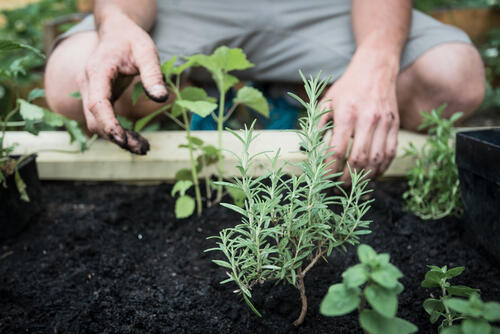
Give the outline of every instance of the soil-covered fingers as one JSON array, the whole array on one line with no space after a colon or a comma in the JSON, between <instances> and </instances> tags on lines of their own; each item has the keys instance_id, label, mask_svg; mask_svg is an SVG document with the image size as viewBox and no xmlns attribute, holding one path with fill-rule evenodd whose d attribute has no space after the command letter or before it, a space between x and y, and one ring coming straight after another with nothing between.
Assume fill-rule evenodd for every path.
<instances>
[{"instance_id":1,"label":"soil-covered fingers","mask_svg":"<svg viewBox=\"0 0 500 334\"><path fill-rule=\"evenodd\" d=\"M389 111L382 115L374 131L373 135L373 139L370 150L367 165L365 169L370 171L370 178L374 179L379 176L385 171L384 167L390 163L390 157L386 154L388 153L386 149L389 132L392 127L395 120L393 116L392 112Z\"/></svg>"},{"instance_id":2,"label":"soil-covered fingers","mask_svg":"<svg viewBox=\"0 0 500 334\"><path fill-rule=\"evenodd\" d=\"M388 168L395 157L397 152L398 137L399 129L399 118L394 116L394 119L389 130L386 141L384 159L381 164L380 169L380 174L384 173Z\"/></svg>"},{"instance_id":3,"label":"soil-covered fingers","mask_svg":"<svg viewBox=\"0 0 500 334\"><path fill-rule=\"evenodd\" d=\"M374 111L369 113L363 113L356 118L356 122L351 150L350 150L346 165L344 167L343 173L339 180L342 181L345 187L349 187L351 184L351 177L349 167L358 171L360 171L368 166L369 156L374 138L374 134L380 119L380 116L378 112Z\"/></svg>"},{"instance_id":4,"label":"soil-covered fingers","mask_svg":"<svg viewBox=\"0 0 500 334\"><path fill-rule=\"evenodd\" d=\"M333 132L330 140L329 147L329 151L333 152L327 159L327 163L331 163L330 164L331 173L336 173L341 171L345 164L346 160L346 155L352 135L354 130L354 123L348 120L346 121L340 121L336 124L332 130Z\"/></svg>"},{"instance_id":5,"label":"soil-covered fingers","mask_svg":"<svg viewBox=\"0 0 500 334\"><path fill-rule=\"evenodd\" d=\"M138 42L133 44L132 48L132 52L146 95L155 102L165 102L168 97L168 92L164 80L156 47L150 37L146 35Z\"/></svg>"}]
</instances>

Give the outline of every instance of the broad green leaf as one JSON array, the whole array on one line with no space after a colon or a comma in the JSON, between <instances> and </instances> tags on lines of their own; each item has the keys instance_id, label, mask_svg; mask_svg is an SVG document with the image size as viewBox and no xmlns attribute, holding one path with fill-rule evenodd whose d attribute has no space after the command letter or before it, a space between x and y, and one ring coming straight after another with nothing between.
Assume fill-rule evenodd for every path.
<instances>
[{"instance_id":1,"label":"broad green leaf","mask_svg":"<svg viewBox=\"0 0 500 334\"><path fill-rule=\"evenodd\" d=\"M217 105L214 103L203 101L196 101L180 100L176 100L175 104L176 104L184 108L197 114L202 117L204 117L208 116L211 112L217 108Z\"/></svg>"},{"instance_id":2,"label":"broad green leaf","mask_svg":"<svg viewBox=\"0 0 500 334\"><path fill-rule=\"evenodd\" d=\"M266 99L260 91L252 87L245 86L238 91L236 96L233 101L233 104L242 104L247 106L253 109L265 117L269 117L269 106Z\"/></svg>"},{"instance_id":3,"label":"broad green leaf","mask_svg":"<svg viewBox=\"0 0 500 334\"><path fill-rule=\"evenodd\" d=\"M365 244L361 244L358 248L357 251L358 257L361 263L367 263L376 257L377 254L371 246Z\"/></svg>"},{"instance_id":4,"label":"broad green leaf","mask_svg":"<svg viewBox=\"0 0 500 334\"><path fill-rule=\"evenodd\" d=\"M349 289L353 288L358 287L363 284L367 281L368 277L366 270L363 264L358 264L356 265L348 268L342 275L345 286Z\"/></svg>"},{"instance_id":5,"label":"broad green leaf","mask_svg":"<svg viewBox=\"0 0 500 334\"><path fill-rule=\"evenodd\" d=\"M463 299L456 298L452 298L447 300L443 300L444 304L453 310L457 312L465 314L469 314L471 310L471 308L468 301Z\"/></svg>"},{"instance_id":6,"label":"broad green leaf","mask_svg":"<svg viewBox=\"0 0 500 334\"><path fill-rule=\"evenodd\" d=\"M223 92L225 93L232 87L237 83L239 82L239 79L236 77L232 75L228 74L224 74L223 77Z\"/></svg>"},{"instance_id":7,"label":"broad green leaf","mask_svg":"<svg viewBox=\"0 0 500 334\"><path fill-rule=\"evenodd\" d=\"M379 269L374 271L370 273L370 278L377 283L383 287L390 289L396 288L398 284L397 277L392 273L382 268Z\"/></svg>"},{"instance_id":8,"label":"broad green leaf","mask_svg":"<svg viewBox=\"0 0 500 334\"><path fill-rule=\"evenodd\" d=\"M182 180L188 180L192 181L192 171L189 169L185 168L177 171L175 175L175 179L179 181Z\"/></svg>"},{"instance_id":9,"label":"broad green leaf","mask_svg":"<svg viewBox=\"0 0 500 334\"><path fill-rule=\"evenodd\" d=\"M181 180L176 182L171 192L172 197L173 196L176 196L177 193L180 193L180 196L184 196L186 191L193 185L193 182L190 180Z\"/></svg>"},{"instance_id":10,"label":"broad green leaf","mask_svg":"<svg viewBox=\"0 0 500 334\"><path fill-rule=\"evenodd\" d=\"M173 74L175 66L175 63L177 59L176 55L175 57L174 55L171 59L162 63L161 68L163 75L167 78L171 76Z\"/></svg>"},{"instance_id":11,"label":"broad green leaf","mask_svg":"<svg viewBox=\"0 0 500 334\"><path fill-rule=\"evenodd\" d=\"M466 319L462 321L461 328L463 333L466 334L490 334L491 330L491 326L490 325L486 320L482 319Z\"/></svg>"},{"instance_id":12,"label":"broad green leaf","mask_svg":"<svg viewBox=\"0 0 500 334\"><path fill-rule=\"evenodd\" d=\"M39 57L45 60L45 56L37 49L29 45L11 40L0 40L0 52L4 52L20 50L24 49L32 52Z\"/></svg>"},{"instance_id":13,"label":"broad green leaf","mask_svg":"<svg viewBox=\"0 0 500 334\"><path fill-rule=\"evenodd\" d=\"M16 167L15 176L15 180L16 186L20 195L21 200L26 201L24 202L29 202L30 200L26 190L26 185L21 176L18 169Z\"/></svg>"},{"instance_id":14,"label":"broad green leaf","mask_svg":"<svg viewBox=\"0 0 500 334\"><path fill-rule=\"evenodd\" d=\"M484 308L483 315L485 319L491 322L495 322L500 321L500 303L496 302L487 302L484 304Z\"/></svg>"},{"instance_id":15,"label":"broad green leaf","mask_svg":"<svg viewBox=\"0 0 500 334\"><path fill-rule=\"evenodd\" d=\"M462 334L462 331L460 327L461 326L456 325L449 327L445 328L438 333L440 334Z\"/></svg>"},{"instance_id":16,"label":"broad green leaf","mask_svg":"<svg viewBox=\"0 0 500 334\"><path fill-rule=\"evenodd\" d=\"M444 312L444 306L442 302L440 300L429 298L424 301L423 305L424 309L430 316L430 323L434 323L439 319L441 311L442 312Z\"/></svg>"},{"instance_id":17,"label":"broad green leaf","mask_svg":"<svg viewBox=\"0 0 500 334\"><path fill-rule=\"evenodd\" d=\"M371 334L406 334L413 333L417 332L418 328L411 323L403 319L399 318L391 318L391 319L384 317L376 312L371 310L365 310L361 312L359 317L359 321L362 328L366 331Z\"/></svg>"},{"instance_id":18,"label":"broad green leaf","mask_svg":"<svg viewBox=\"0 0 500 334\"><path fill-rule=\"evenodd\" d=\"M446 274L440 271L431 270L426 273L424 281L422 282L421 286L425 288L437 287L441 286L441 280L446 277Z\"/></svg>"},{"instance_id":19,"label":"broad green leaf","mask_svg":"<svg viewBox=\"0 0 500 334\"><path fill-rule=\"evenodd\" d=\"M45 94L44 89L39 88L35 88L31 90L28 96L28 101L31 102L35 100L36 99L40 98L45 97Z\"/></svg>"},{"instance_id":20,"label":"broad green leaf","mask_svg":"<svg viewBox=\"0 0 500 334\"><path fill-rule=\"evenodd\" d=\"M500 328L496 327L492 327L491 330L491 334L500 334Z\"/></svg>"},{"instance_id":21,"label":"broad green leaf","mask_svg":"<svg viewBox=\"0 0 500 334\"><path fill-rule=\"evenodd\" d=\"M447 292L451 295L464 297L468 297L473 294L479 292L479 290L465 286L459 285L455 286L450 286L446 288Z\"/></svg>"},{"instance_id":22,"label":"broad green leaf","mask_svg":"<svg viewBox=\"0 0 500 334\"><path fill-rule=\"evenodd\" d=\"M215 50L212 56L211 56L214 60L214 62L218 68L226 72L237 70L244 70L250 68L254 66L251 62L248 61L245 54L242 49L238 48L229 48L225 46L221 46Z\"/></svg>"},{"instance_id":23,"label":"broad green leaf","mask_svg":"<svg viewBox=\"0 0 500 334\"><path fill-rule=\"evenodd\" d=\"M373 308L376 311L380 314L388 318L393 318L396 314L398 305L398 301L397 294L393 291L379 286L375 284L370 284L365 287L364 294L368 302Z\"/></svg>"},{"instance_id":24,"label":"broad green leaf","mask_svg":"<svg viewBox=\"0 0 500 334\"><path fill-rule=\"evenodd\" d=\"M181 100L196 101L200 101L215 102L215 99L207 95L206 91L201 88L190 86L183 89L180 94L181 96ZM181 107L175 103L171 111L171 116L177 117L181 115Z\"/></svg>"},{"instance_id":25,"label":"broad green leaf","mask_svg":"<svg viewBox=\"0 0 500 334\"><path fill-rule=\"evenodd\" d=\"M456 268L449 269L446 273L446 277L447 279L452 278L458 276L463 272L465 268L463 267L454 267Z\"/></svg>"},{"instance_id":26,"label":"broad green leaf","mask_svg":"<svg viewBox=\"0 0 500 334\"><path fill-rule=\"evenodd\" d=\"M246 199L246 195L245 192L240 189L239 189L232 187L228 187L226 186L225 188L228 193L231 197L235 205L241 208L244 208L244 204Z\"/></svg>"},{"instance_id":27,"label":"broad green leaf","mask_svg":"<svg viewBox=\"0 0 500 334\"><path fill-rule=\"evenodd\" d=\"M64 125L65 116L64 118L63 116L42 108L43 116L43 123L53 127L60 127Z\"/></svg>"},{"instance_id":28,"label":"broad green leaf","mask_svg":"<svg viewBox=\"0 0 500 334\"><path fill-rule=\"evenodd\" d=\"M70 136L70 141L71 143L75 141L79 144L80 150L82 152L88 148L87 145L87 138L78 122L74 120L70 120L65 118L63 118L64 126L66 130Z\"/></svg>"},{"instance_id":29,"label":"broad green leaf","mask_svg":"<svg viewBox=\"0 0 500 334\"><path fill-rule=\"evenodd\" d=\"M144 88L141 81L139 81L134 85L132 95L132 104L135 106L139 98L144 92Z\"/></svg>"},{"instance_id":30,"label":"broad green leaf","mask_svg":"<svg viewBox=\"0 0 500 334\"><path fill-rule=\"evenodd\" d=\"M22 99L18 99L17 101L18 101L20 109L20 113L22 117L25 121L40 121L43 119L44 115L43 108L36 105L30 103Z\"/></svg>"},{"instance_id":31,"label":"broad green leaf","mask_svg":"<svg viewBox=\"0 0 500 334\"><path fill-rule=\"evenodd\" d=\"M181 196L176 200L175 207L175 214L176 218L180 219L182 218L186 218L192 215L195 209L195 202L193 198L187 195L183 195L185 196Z\"/></svg>"},{"instance_id":32,"label":"broad green leaf","mask_svg":"<svg viewBox=\"0 0 500 334\"><path fill-rule=\"evenodd\" d=\"M330 287L320 306L320 313L326 316L339 316L347 314L351 312L357 308L360 302L359 289L347 289L344 284L335 284Z\"/></svg>"},{"instance_id":33,"label":"broad green leaf","mask_svg":"<svg viewBox=\"0 0 500 334\"><path fill-rule=\"evenodd\" d=\"M188 136L190 137L187 137L188 143L189 141L192 145L196 146L200 146L203 145L203 140L197 137L192 136Z\"/></svg>"}]
</instances>

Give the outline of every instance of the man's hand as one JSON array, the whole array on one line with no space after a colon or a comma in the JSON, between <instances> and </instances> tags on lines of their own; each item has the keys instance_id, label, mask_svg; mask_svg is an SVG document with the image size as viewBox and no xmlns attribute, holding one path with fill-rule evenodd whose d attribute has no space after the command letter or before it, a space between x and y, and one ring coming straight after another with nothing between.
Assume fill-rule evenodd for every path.
<instances>
[{"instance_id":1,"label":"man's hand","mask_svg":"<svg viewBox=\"0 0 500 334\"><path fill-rule=\"evenodd\" d=\"M397 66L390 66L384 62L377 64L373 53L366 55L360 50L353 59L344 75L329 88L323 99L325 108L333 110L322 117L320 124L321 128L333 119L334 125L333 132L329 145L334 154L328 158L328 161L337 160L333 166L333 172L338 172L343 168L344 173L339 179L349 186L351 179L346 162L353 168L358 170L363 169L370 170L370 177L373 178L381 174L387 169L395 154L399 127L399 118L397 106L395 81L398 70ZM351 138L353 137L352 145L348 156L346 156Z\"/></svg>"},{"instance_id":2,"label":"man's hand","mask_svg":"<svg viewBox=\"0 0 500 334\"><path fill-rule=\"evenodd\" d=\"M399 115L396 96L396 82L399 71L399 59L409 32L411 20L411 0L352 0L352 23L357 49L345 73L330 88L325 95L324 100L331 100L324 105L334 110L323 116L319 126L323 126L330 120L335 121L330 146L335 153L329 160L336 159L333 171L338 171L343 167L344 173L340 178L349 186L351 179L347 165L343 166L346 159L351 168L371 170L370 178L374 178L385 171L396 154L397 138L399 127ZM346 155L351 137L353 138L352 144L348 157Z\"/></svg>"},{"instance_id":3,"label":"man's hand","mask_svg":"<svg viewBox=\"0 0 500 334\"><path fill-rule=\"evenodd\" d=\"M134 75L139 75L148 96L155 101L162 102L166 100L168 94L163 79L157 51L154 43L148 34L128 16L118 12L108 17L100 23L98 31L99 37L99 44L89 59L84 70L78 77L78 84L80 89L87 126L90 131L114 142L123 148L137 154L145 154L149 149L149 143L140 135L132 131L124 130L119 123L113 110L113 104L131 82Z\"/></svg>"}]
</instances>

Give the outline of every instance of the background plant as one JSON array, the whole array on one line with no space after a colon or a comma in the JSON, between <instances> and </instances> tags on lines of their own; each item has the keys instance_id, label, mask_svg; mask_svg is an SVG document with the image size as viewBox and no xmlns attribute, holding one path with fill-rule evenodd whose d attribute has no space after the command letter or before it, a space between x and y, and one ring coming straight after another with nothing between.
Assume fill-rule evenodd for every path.
<instances>
[{"instance_id":1,"label":"background plant","mask_svg":"<svg viewBox=\"0 0 500 334\"><path fill-rule=\"evenodd\" d=\"M202 214L202 201L198 176L202 169L217 163L218 177L219 181L223 179L222 158L222 140L223 124L239 106L244 105L253 109L267 117L269 113L269 108L266 100L260 91L252 87L244 87L238 90L227 113L223 112L226 105L225 97L228 90L236 85L240 81L228 72L236 70L243 70L253 66L247 59L242 49L221 46L210 55L198 54L185 58L186 62L181 65L176 66L177 56L162 64L162 71L165 77L168 88L176 97L174 103L163 107L151 114L140 120L133 126L135 131L140 131L148 122L161 113L165 114L186 131L187 143L179 146L188 149L190 157L190 169L179 170L176 174L177 183L174 189L179 189L171 194L181 194L176 203L176 218L190 217L196 206L198 215ZM218 113L214 112L217 108L216 99L207 95L206 91L201 88L190 86L181 88L181 77L184 71L191 67L203 67L211 73L219 92L219 100ZM203 117L212 117L217 121L218 139L218 147L207 144L200 138L193 136L190 129L189 111ZM207 202L211 205L212 197L212 183L207 173L205 180ZM139 82L134 88L133 95L133 103L135 104L139 96L144 90ZM237 201L241 201L242 194L234 189L228 189L229 194ZM217 186L217 193L215 202L219 202L222 197L222 186ZM194 186L196 203L185 191Z\"/></svg>"},{"instance_id":2,"label":"background plant","mask_svg":"<svg viewBox=\"0 0 500 334\"><path fill-rule=\"evenodd\" d=\"M31 102L36 99L44 96L44 91L40 89L33 89L26 100L18 98L16 104L12 110L8 110L5 116L0 115L0 182L5 188L6 184L6 177L11 174L14 174L17 187L21 197L24 201L30 201L26 191L26 187L18 171L18 167L27 156L23 156L18 159L11 158L10 155L14 149L13 145L6 146L4 142L7 129L16 129L21 128L34 134L38 134L41 125L53 127L65 127L71 138L71 142L78 141L81 151L87 148L90 143L85 136L76 121L70 120L60 115L33 104ZM25 44L9 40L0 40L0 55L6 52L30 52L43 59L44 55L37 49ZM0 79L9 80L15 79L19 74L26 71L22 64L14 60L8 67L0 67ZM18 113L22 120L13 120Z\"/></svg>"},{"instance_id":3,"label":"background plant","mask_svg":"<svg viewBox=\"0 0 500 334\"><path fill-rule=\"evenodd\" d=\"M269 160L270 168L266 175L252 179L251 170L256 162L256 158L264 153L251 154L250 148L256 137L253 131L253 125L241 134L231 131L243 145L241 156L234 154L238 161L238 168L241 174L240 178L235 178L233 183L224 182L219 184L237 189L245 194L244 208L223 202L222 205L241 214L242 218L241 223L221 231L218 236L211 237L218 240L216 247L206 251L220 251L227 260L213 260L216 264L227 269L228 278L220 283L234 282L248 305L256 314L261 315L250 301L252 288L257 284L270 280L287 281L299 290L302 305L300 314L294 324L299 325L303 322L307 309L307 299L304 278L311 268L324 256L329 256L335 248L345 249L346 245L359 243L359 235L370 233L368 229L369 221L362 219L369 208L369 202L361 199L370 191L366 189L367 182L366 173L352 172L352 188L348 194L340 187L340 183L332 180L340 174L330 175L331 163L325 163L325 158L330 154L322 143L322 133L318 128L319 119L324 112L318 102L319 96L327 84L326 80L319 80L319 76L304 81L309 101L305 102L291 93L306 109L308 116L299 120L300 127L296 132L300 139L300 144L305 154L305 158L299 165L303 172L299 175L285 176L282 165L278 165L279 151ZM328 195L325 190L338 188L342 195ZM333 205L340 207L340 214L332 210Z\"/></svg>"},{"instance_id":4,"label":"background plant","mask_svg":"<svg viewBox=\"0 0 500 334\"><path fill-rule=\"evenodd\" d=\"M500 321L500 304L495 302L483 303L478 295L480 290L461 285L450 285L449 280L462 274L464 267L457 267L449 269L445 266L441 267L430 265L424 280L421 285L425 288L440 288L440 294L439 298L432 297L425 300L423 306L425 310L430 316L430 320L433 324L442 318L441 324L438 328L439 333L462 333L466 334L475 333L500 333L500 328L491 327L489 322ZM455 297L462 297L469 298L468 300ZM456 322L461 322L459 326Z\"/></svg>"},{"instance_id":5,"label":"background plant","mask_svg":"<svg viewBox=\"0 0 500 334\"><path fill-rule=\"evenodd\" d=\"M331 286L321 304L320 311L324 316L341 316L349 313L357 309L359 313L359 323L366 333L375 334L402 334L413 333L417 331L417 327L405 320L397 317L398 296L403 290L403 285L397 280L403 276L400 270L389 262L390 258L388 254L377 254L369 245L359 245L357 252L360 263L349 268L342 274L343 282ZM367 302L371 309L366 308ZM364 290L360 287L364 285Z\"/></svg>"},{"instance_id":6,"label":"background plant","mask_svg":"<svg viewBox=\"0 0 500 334\"><path fill-rule=\"evenodd\" d=\"M422 111L423 121L418 130L428 130L429 138L419 152L412 142L406 150L406 155L415 158L415 166L407 172L407 176L409 189L403 195L407 209L424 220L431 219L439 219L449 215L462 215L462 206L459 188L458 171L455 161L455 133L452 125L461 117L462 113L456 113L449 119L441 117L445 104L440 107L428 113Z\"/></svg>"}]
</instances>

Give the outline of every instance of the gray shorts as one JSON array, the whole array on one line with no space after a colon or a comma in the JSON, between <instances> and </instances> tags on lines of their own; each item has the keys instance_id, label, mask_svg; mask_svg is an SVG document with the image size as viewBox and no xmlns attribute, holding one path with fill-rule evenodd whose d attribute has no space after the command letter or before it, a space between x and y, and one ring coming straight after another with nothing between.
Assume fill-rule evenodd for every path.
<instances>
[{"instance_id":1,"label":"gray shorts","mask_svg":"<svg viewBox=\"0 0 500 334\"><path fill-rule=\"evenodd\" d=\"M356 48L351 23L351 0L232 0L158 0L158 11L157 20L151 35L157 46L161 62L175 56L187 56L197 53L212 53L218 46L241 47L256 66L239 74L239 78L260 81L289 82L300 82L299 68L306 74L316 75L319 71L335 80L345 71ZM454 42L471 43L467 35L462 31L454 27L445 25L414 9L409 37L401 57L401 69L407 67L426 51L440 44ZM91 31L95 29L94 19L92 14L60 37L64 38L81 31ZM206 78L204 74L192 73L193 79L203 82Z\"/></svg>"}]
</instances>

